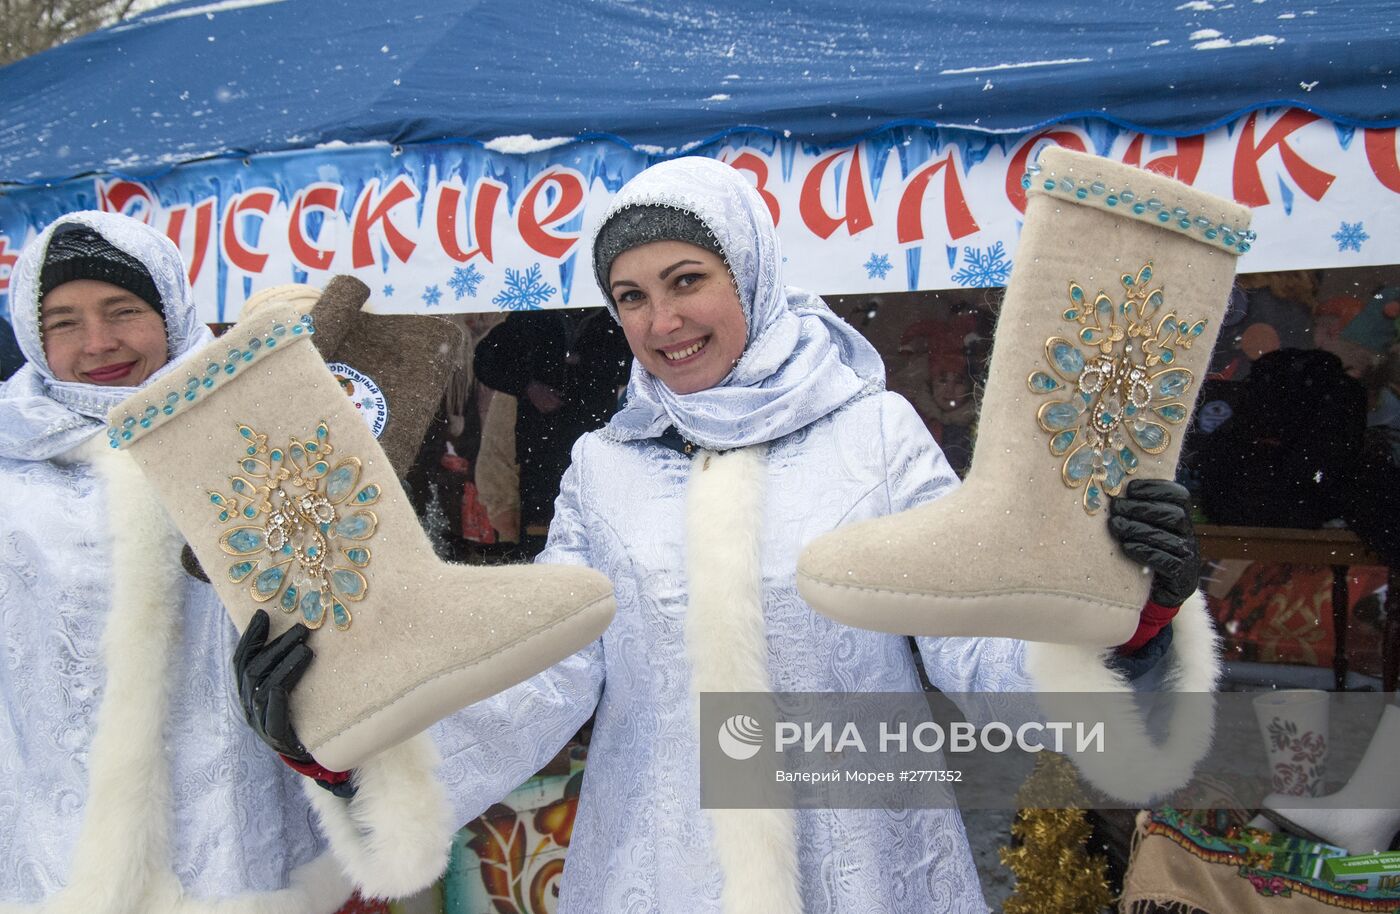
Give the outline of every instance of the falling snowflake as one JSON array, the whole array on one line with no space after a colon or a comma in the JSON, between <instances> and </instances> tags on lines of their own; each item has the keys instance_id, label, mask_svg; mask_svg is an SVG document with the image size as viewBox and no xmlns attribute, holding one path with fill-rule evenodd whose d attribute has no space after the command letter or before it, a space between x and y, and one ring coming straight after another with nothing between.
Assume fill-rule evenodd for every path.
<instances>
[{"instance_id":1,"label":"falling snowflake","mask_svg":"<svg viewBox=\"0 0 1400 914\"><path fill-rule=\"evenodd\" d=\"M385 285L383 288L383 295L386 297L392 297L395 293L395 289L393 285Z\"/></svg>"},{"instance_id":2,"label":"falling snowflake","mask_svg":"<svg viewBox=\"0 0 1400 914\"><path fill-rule=\"evenodd\" d=\"M442 293L436 284L426 287L420 299L428 306L435 306L440 302Z\"/></svg>"},{"instance_id":3,"label":"falling snowflake","mask_svg":"<svg viewBox=\"0 0 1400 914\"><path fill-rule=\"evenodd\" d=\"M1343 221L1339 230L1331 236L1338 244L1338 251L1352 250L1359 252L1363 243L1371 237L1364 230L1362 221L1353 224Z\"/></svg>"},{"instance_id":4,"label":"falling snowflake","mask_svg":"<svg viewBox=\"0 0 1400 914\"><path fill-rule=\"evenodd\" d=\"M964 247L964 266L952 275L952 279L964 287L981 288L1005 286L1012 264L1007 258L1003 242L996 242L984 252L981 248Z\"/></svg>"},{"instance_id":5,"label":"falling snowflake","mask_svg":"<svg viewBox=\"0 0 1400 914\"><path fill-rule=\"evenodd\" d=\"M536 263L527 270L522 271L506 268L505 274L505 287L493 297L492 303L504 310L514 311L537 310L557 292L556 288L543 282L541 265Z\"/></svg>"},{"instance_id":6,"label":"falling snowflake","mask_svg":"<svg viewBox=\"0 0 1400 914\"><path fill-rule=\"evenodd\" d=\"M868 261L863 264L869 278L883 280L893 268L888 256L884 254L878 254L872 253Z\"/></svg>"},{"instance_id":7,"label":"falling snowflake","mask_svg":"<svg viewBox=\"0 0 1400 914\"><path fill-rule=\"evenodd\" d=\"M447 283L450 288L454 293L457 300L461 300L465 296L475 297L479 286L484 277L475 264L471 264L467 267L456 267Z\"/></svg>"}]
</instances>

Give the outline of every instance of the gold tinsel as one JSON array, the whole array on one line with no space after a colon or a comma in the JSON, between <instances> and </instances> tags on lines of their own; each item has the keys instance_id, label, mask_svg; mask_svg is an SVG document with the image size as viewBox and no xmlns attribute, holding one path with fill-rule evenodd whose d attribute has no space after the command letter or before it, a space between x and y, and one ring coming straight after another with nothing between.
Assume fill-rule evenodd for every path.
<instances>
[{"instance_id":1,"label":"gold tinsel","mask_svg":"<svg viewBox=\"0 0 1400 914\"><path fill-rule=\"evenodd\" d=\"M1016 889L1003 908L1004 914L1098 914L1111 904L1114 898L1108 886L1106 857L1087 852L1086 845L1092 829L1082 808L1023 808L1012 827L1013 844L1000 849L1001 862L1016 874ZM1039 806L1057 805L1068 806L1082 794L1072 766L1061 757L1046 754L1039 759L1034 771L1018 795L1019 804L1025 807L1032 801Z\"/></svg>"}]
</instances>

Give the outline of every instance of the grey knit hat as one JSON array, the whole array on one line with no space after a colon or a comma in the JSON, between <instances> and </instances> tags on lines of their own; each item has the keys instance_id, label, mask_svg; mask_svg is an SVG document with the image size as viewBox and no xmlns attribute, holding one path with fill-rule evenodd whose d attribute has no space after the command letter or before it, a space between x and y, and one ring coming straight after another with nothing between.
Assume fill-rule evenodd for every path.
<instances>
[{"instance_id":1,"label":"grey knit hat","mask_svg":"<svg viewBox=\"0 0 1400 914\"><path fill-rule=\"evenodd\" d=\"M639 204L620 209L605 222L595 237L593 251L594 268L598 283L610 303L612 299L610 288L610 274L612 265L616 258L631 248L658 241L679 241L691 244L714 253L728 264L727 258L714 235L700 218L686 210L659 204Z\"/></svg>"}]
</instances>

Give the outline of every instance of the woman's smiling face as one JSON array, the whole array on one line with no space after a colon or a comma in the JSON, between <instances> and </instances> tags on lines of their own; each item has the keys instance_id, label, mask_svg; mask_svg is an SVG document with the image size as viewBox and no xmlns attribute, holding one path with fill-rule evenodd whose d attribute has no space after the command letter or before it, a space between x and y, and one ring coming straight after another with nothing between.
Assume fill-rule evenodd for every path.
<instances>
[{"instance_id":1,"label":"woman's smiling face","mask_svg":"<svg viewBox=\"0 0 1400 914\"><path fill-rule=\"evenodd\" d=\"M620 254L612 263L608 287L617 307L623 332L635 357L652 374L676 394L694 393L718 385L729 373L746 347L747 326L735 286L725 261L709 250L681 241L657 241L635 247Z\"/></svg>"},{"instance_id":2,"label":"woman's smiling face","mask_svg":"<svg viewBox=\"0 0 1400 914\"><path fill-rule=\"evenodd\" d=\"M164 365L168 359L166 329L160 314L147 302L124 288L99 280L79 279L57 286L43 298L40 311L40 324L45 356L51 371L58 380L109 386L137 387Z\"/></svg>"}]
</instances>

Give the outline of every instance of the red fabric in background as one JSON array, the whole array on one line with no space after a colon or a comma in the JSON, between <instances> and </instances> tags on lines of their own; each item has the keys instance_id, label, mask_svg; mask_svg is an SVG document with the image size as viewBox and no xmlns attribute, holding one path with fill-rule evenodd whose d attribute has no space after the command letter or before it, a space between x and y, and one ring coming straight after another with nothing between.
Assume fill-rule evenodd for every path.
<instances>
[{"instance_id":1,"label":"red fabric in background","mask_svg":"<svg viewBox=\"0 0 1400 914\"><path fill-rule=\"evenodd\" d=\"M388 902L376 899L367 901L361 898L357 892L336 914L389 914Z\"/></svg>"},{"instance_id":2,"label":"red fabric in background","mask_svg":"<svg viewBox=\"0 0 1400 914\"><path fill-rule=\"evenodd\" d=\"M1332 609L1332 576L1331 567L1272 563L1250 563L1225 594L1209 600L1225 645L1225 659L1294 664L1331 668L1335 642ZM1381 622L1375 592L1386 585L1386 568L1352 565L1348 578L1349 626L1347 641L1348 666L1352 672L1380 676Z\"/></svg>"}]
</instances>

